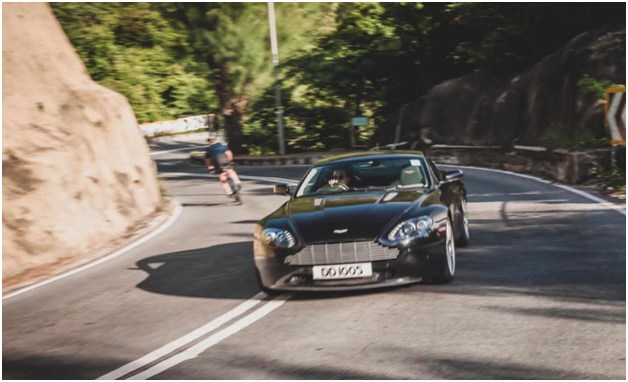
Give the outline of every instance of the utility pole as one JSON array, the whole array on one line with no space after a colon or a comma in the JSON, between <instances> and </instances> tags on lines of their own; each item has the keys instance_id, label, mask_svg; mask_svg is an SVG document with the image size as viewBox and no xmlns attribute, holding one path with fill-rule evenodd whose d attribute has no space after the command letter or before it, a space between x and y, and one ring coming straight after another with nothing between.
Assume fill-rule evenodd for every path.
<instances>
[{"instance_id":1,"label":"utility pole","mask_svg":"<svg viewBox=\"0 0 628 382\"><path fill-rule=\"evenodd\" d=\"M270 29L271 50L273 65L273 74L275 82L275 99L277 119L278 139L279 155L285 155L284 133L283 124L283 109L281 103L281 90L279 78L279 68L278 49L275 18L274 7L274 2L268 2L269 25Z\"/></svg>"}]
</instances>

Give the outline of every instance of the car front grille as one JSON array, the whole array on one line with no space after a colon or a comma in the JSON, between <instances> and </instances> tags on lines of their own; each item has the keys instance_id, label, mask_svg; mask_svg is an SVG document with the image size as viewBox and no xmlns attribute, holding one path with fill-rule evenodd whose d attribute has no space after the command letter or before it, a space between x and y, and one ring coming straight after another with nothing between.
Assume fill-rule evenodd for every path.
<instances>
[{"instance_id":1,"label":"car front grille","mask_svg":"<svg viewBox=\"0 0 628 382\"><path fill-rule=\"evenodd\" d=\"M329 244L318 244L307 246L299 252L293 255L287 256L284 260L286 264L293 265L321 265L350 263L367 262L396 259L398 257L399 251L395 248L388 248L374 242L366 241L360 242L349 242Z\"/></svg>"}]
</instances>

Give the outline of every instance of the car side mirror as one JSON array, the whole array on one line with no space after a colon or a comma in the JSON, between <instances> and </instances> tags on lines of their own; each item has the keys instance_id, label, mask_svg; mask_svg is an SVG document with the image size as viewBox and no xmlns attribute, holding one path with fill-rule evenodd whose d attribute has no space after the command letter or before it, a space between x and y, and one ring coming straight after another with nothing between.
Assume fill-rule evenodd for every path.
<instances>
[{"instance_id":1,"label":"car side mirror","mask_svg":"<svg viewBox=\"0 0 628 382\"><path fill-rule=\"evenodd\" d=\"M442 171L442 172L444 179L445 182L449 182L461 179L463 178L463 171L459 169L454 169L456 170Z\"/></svg>"},{"instance_id":2,"label":"car side mirror","mask_svg":"<svg viewBox=\"0 0 628 382\"><path fill-rule=\"evenodd\" d=\"M290 195L290 189L288 185L286 184L277 184L273 186L273 192L274 194L283 195Z\"/></svg>"}]
</instances>

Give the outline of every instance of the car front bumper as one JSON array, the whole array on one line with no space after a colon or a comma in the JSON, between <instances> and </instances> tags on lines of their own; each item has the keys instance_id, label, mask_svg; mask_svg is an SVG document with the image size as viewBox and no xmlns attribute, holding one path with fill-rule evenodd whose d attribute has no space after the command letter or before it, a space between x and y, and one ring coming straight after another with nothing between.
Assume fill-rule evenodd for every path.
<instances>
[{"instance_id":1,"label":"car front bumper","mask_svg":"<svg viewBox=\"0 0 628 382\"><path fill-rule=\"evenodd\" d=\"M372 261L372 275L368 277L326 280L314 280L312 274L313 265L290 265L283 263L286 255L279 253L259 242L255 242L255 264L259 282L262 287L268 290L283 291L344 291L391 287L419 282L430 275L431 259L437 256L445 256L445 242L442 238L428 244L400 249L398 257L394 260Z\"/></svg>"}]
</instances>

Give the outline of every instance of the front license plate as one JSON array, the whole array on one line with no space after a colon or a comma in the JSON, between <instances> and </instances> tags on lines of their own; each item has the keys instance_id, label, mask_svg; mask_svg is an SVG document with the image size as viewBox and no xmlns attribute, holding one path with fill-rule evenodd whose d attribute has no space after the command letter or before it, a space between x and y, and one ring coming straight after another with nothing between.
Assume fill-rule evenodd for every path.
<instances>
[{"instance_id":1,"label":"front license plate","mask_svg":"<svg viewBox=\"0 0 628 382\"><path fill-rule=\"evenodd\" d=\"M368 277L372 275L372 267L370 262L365 263L344 264L338 265L313 266L313 279L317 280L332 279L338 279L355 278Z\"/></svg>"}]
</instances>

